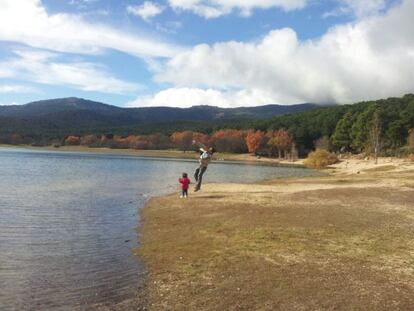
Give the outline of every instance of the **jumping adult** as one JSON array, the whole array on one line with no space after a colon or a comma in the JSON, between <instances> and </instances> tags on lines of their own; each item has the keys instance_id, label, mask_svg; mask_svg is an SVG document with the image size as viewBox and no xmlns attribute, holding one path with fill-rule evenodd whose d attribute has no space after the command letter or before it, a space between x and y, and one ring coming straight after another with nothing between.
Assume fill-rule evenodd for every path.
<instances>
[{"instance_id":1,"label":"jumping adult","mask_svg":"<svg viewBox=\"0 0 414 311\"><path fill-rule=\"evenodd\" d=\"M201 188L202 178L204 174L207 169L209 163L210 163L212 156L215 152L215 148L211 147L207 150L203 149L205 148L204 146L199 149L200 153L199 162L199 166L195 171L194 175L196 182L194 191L196 192L200 190Z\"/></svg>"}]
</instances>

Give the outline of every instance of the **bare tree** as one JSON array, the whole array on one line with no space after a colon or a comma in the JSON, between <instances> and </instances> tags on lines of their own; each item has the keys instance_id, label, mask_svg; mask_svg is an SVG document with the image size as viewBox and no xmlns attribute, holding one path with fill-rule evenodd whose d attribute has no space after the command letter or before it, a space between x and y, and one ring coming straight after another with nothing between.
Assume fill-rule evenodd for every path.
<instances>
[{"instance_id":1,"label":"bare tree","mask_svg":"<svg viewBox=\"0 0 414 311\"><path fill-rule=\"evenodd\" d=\"M291 146L291 151L290 155L291 157L291 161L293 162L297 161L299 156L298 155L298 150L296 146L296 144L294 141Z\"/></svg>"},{"instance_id":2,"label":"bare tree","mask_svg":"<svg viewBox=\"0 0 414 311\"><path fill-rule=\"evenodd\" d=\"M412 128L408 131L408 135L409 134L407 139L407 143L410 148L414 148L414 128Z\"/></svg>"},{"instance_id":3,"label":"bare tree","mask_svg":"<svg viewBox=\"0 0 414 311\"><path fill-rule=\"evenodd\" d=\"M370 145L374 154L375 160L375 164L379 163L378 162L378 156L381 150L382 141L381 137L382 131L382 123L378 111L375 111L373 116L372 123L370 131Z\"/></svg>"}]
</instances>

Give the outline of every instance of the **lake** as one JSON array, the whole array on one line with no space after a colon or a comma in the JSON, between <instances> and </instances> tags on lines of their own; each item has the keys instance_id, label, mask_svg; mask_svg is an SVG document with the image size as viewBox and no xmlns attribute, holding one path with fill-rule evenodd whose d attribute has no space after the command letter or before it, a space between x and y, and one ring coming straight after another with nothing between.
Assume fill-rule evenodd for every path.
<instances>
[{"instance_id":1,"label":"lake","mask_svg":"<svg viewBox=\"0 0 414 311\"><path fill-rule=\"evenodd\" d=\"M0 148L0 310L88 310L102 308L113 310L130 310L140 304L136 297L143 280L143 265L133 252L139 245L137 230L139 223L139 210L151 196L177 191L178 199L178 179L183 171L189 172L190 179L197 164L195 161L151 158L102 154L43 151L24 149ZM316 172L299 168L260 166L238 163L213 162L204 176L204 182L240 182L247 183L270 178L290 176L309 176Z\"/></svg>"}]
</instances>

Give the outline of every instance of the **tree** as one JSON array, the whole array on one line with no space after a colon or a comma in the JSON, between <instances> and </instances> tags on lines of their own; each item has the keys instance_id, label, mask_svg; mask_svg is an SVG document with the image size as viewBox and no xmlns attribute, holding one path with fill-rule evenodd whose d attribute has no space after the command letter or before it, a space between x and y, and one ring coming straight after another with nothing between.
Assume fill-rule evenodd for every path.
<instances>
[{"instance_id":1,"label":"tree","mask_svg":"<svg viewBox=\"0 0 414 311\"><path fill-rule=\"evenodd\" d=\"M198 132L193 132L193 141L195 141L204 145L207 145L209 141L209 136L205 134Z\"/></svg>"},{"instance_id":2,"label":"tree","mask_svg":"<svg viewBox=\"0 0 414 311\"><path fill-rule=\"evenodd\" d=\"M280 129L273 133L273 137L269 139L268 144L269 145L277 149L279 158L280 159L282 158L282 154L283 152L286 158L287 153L291 148L292 142L293 144L293 139L290 134L286 130L282 129Z\"/></svg>"},{"instance_id":3,"label":"tree","mask_svg":"<svg viewBox=\"0 0 414 311\"><path fill-rule=\"evenodd\" d=\"M390 122L388 126L388 128L386 132L387 141L389 146L394 149L398 148L404 145L406 140L407 130L403 121L401 120L395 120L391 122Z\"/></svg>"},{"instance_id":4,"label":"tree","mask_svg":"<svg viewBox=\"0 0 414 311\"><path fill-rule=\"evenodd\" d=\"M166 149L170 147L170 141L169 137L163 134L159 133L155 133L148 136L147 139L149 146L148 145L149 148L154 150L161 149Z\"/></svg>"},{"instance_id":5,"label":"tree","mask_svg":"<svg viewBox=\"0 0 414 311\"><path fill-rule=\"evenodd\" d=\"M297 143L293 142L291 148L290 157L291 155L291 161L293 162L297 160L298 160L299 156L298 150L296 146L296 144Z\"/></svg>"},{"instance_id":6,"label":"tree","mask_svg":"<svg viewBox=\"0 0 414 311\"><path fill-rule=\"evenodd\" d=\"M247 147L245 139L246 135L245 131L230 129L223 129L213 133L210 140L210 144L215 147L218 151L222 152L239 153L243 153L247 152Z\"/></svg>"},{"instance_id":7,"label":"tree","mask_svg":"<svg viewBox=\"0 0 414 311\"><path fill-rule=\"evenodd\" d=\"M248 149L249 153L251 153L256 154L265 136L264 132L260 131L255 131L251 130L247 133L246 138L246 142Z\"/></svg>"},{"instance_id":8,"label":"tree","mask_svg":"<svg viewBox=\"0 0 414 311\"><path fill-rule=\"evenodd\" d=\"M329 152L330 146L330 141L328 137L327 136L323 136L314 142L315 149L328 150Z\"/></svg>"},{"instance_id":9,"label":"tree","mask_svg":"<svg viewBox=\"0 0 414 311\"><path fill-rule=\"evenodd\" d=\"M335 148L339 150L350 150L352 141L351 135L351 131L354 120L354 117L352 112L347 112L343 117L337 124L335 130L334 134L332 136L332 142Z\"/></svg>"},{"instance_id":10,"label":"tree","mask_svg":"<svg viewBox=\"0 0 414 311\"><path fill-rule=\"evenodd\" d=\"M191 131L186 131L182 132L175 132L171 135L170 139L173 144L181 150L186 151L191 149L192 148L193 136L193 132Z\"/></svg>"},{"instance_id":11,"label":"tree","mask_svg":"<svg viewBox=\"0 0 414 311\"><path fill-rule=\"evenodd\" d=\"M409 134L407 140L408 147L413 148L414 148L414 128L411 128L408 132Z\"/></svg>"},{"instance_id":12,"label":"tree","mask_svg":"<svg viewBox=\"0 0 414 311\"><path fill-rule=\"evenodd\" d=\"M352 148L359 152L366 151L370 146L370 132L371 126L370 126L374 113L380 108L376 105L370 105L362 111L358 116L352 126L351 132L352 142Z\"/></svg>"},{"instance_id":13,"label":"tree","mask_svg":"<svg viewBox=\"0 0 414 311\"><path fill-rule=\"evenodd\" d=\"M92 135L92 134L90 135L86 135L81 137L80 141L80 145L92 147L92 146L96 146L98 139L96 135Z\"/></svg>"},{"instance_id":14,"label":"tree","mask_svg":"<svg viewBox=\"0 0 414 311\"><path fill-rule=\"evenodd\" d=\"M140 150L145 150L149 148L149 140L147 136L141 135L136 136L130 135L132 136L128 136L128 144L130 148L132 148Z\"/></svg>"},{"instance_id":15,"label":"tree","mask_svg":"<svg viewBox=\"0 0 414 311\"><path fill-rule=\"evenodd\" d=\"M382 141L381 142L382 130L382 124L379 113L378 111L374 111L373 119L371 123L370 136L369 134L371 148L374 153L375 161L376 165L378 162L378 156L380 152Z\"/></svg>"},{"instance_id":16,"label":"tree","mask_svg":"<svg viewBox=\"0 0 414 311\"><path fill-rule=\"evenodd\" d=\"M79 145L80 143L80 138L77 136L69 135L71 136L68 136L65 140L65 145Z\"/></svg>"}]
</instances>

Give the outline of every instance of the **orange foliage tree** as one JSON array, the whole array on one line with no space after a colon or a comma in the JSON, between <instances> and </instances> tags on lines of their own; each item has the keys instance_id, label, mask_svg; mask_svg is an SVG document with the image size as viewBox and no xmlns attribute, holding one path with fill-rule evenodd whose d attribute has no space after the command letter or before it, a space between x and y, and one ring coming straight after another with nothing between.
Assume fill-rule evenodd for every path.
<instances>
[{"instance_id":1,"label":"orange foliage tree","mask_svg":"<svg viewBox=\"0 0 414 311\"><path fill-rule=\"evenodd\" d=\"M175 132L171 135L170 139L174 146L185 152L191 149L192 148L193 136L193 132L191 131L185 131L183 132Z\"/></svg>"},{"instance_id":2,"label":"orange foliage tree","mask_svg":"<svg viewBox=\"0 0 414 311\"><path fill-rule=\"evenodd\" d=\"M112 140L111 148L129 148L129 141L130 141L127 137L123 137L116 135L115 135Z\"/></svg>"},{"instance_id":3,"label":"orange foliage tree","mask_svg":"<svg viewBox=\"0 0 414 311\"><path fill-rule=\"evenodd\" d=\"M80 145L87 146L96 146L98 142L98 139L96 135L92 135L92 134L90 135L86 135L81 137L80 140Z\"/></svg>"},{"instance_id":4,"label":"orange foliage tree","mask_svg":"<svg viewBox=\"0 0 414 311\"><path fill-rule=\"evenodd\" d=\"M284 154L286 158L287 154L288 153L292 146L293 140L292 136L287 131L283 129L280 129L274 132L270 132L271 137L269 138L268 145L278 150L278 153L279 159L282 158L282 151Z\"/></svg>"},{"instance_id":5,"label":"orange foliage tree","mask_svg":"<svg viewBox=\"0 0 414 311\"><path fill-rule=\"evenodd\" d=\"M257 131L249 130L246 136L246 142L249 153L251 153L256 154L264 139L265 135L265 133L261 131Z\"/></svg>"},{"instance_id":6,"label":"orange foliage tree","mask_svg":"<svg viewBox=\"0 0 414 311\"><path fill-rule=\"evenodd\" d=\"M200 143L204 145L208 145L209 143L209 136L205 134L197 132L194 132L193 135L193 141Z\"/></svg>"},{"instance_id":7,"label":"orange foliage tree","mask_svg":"<svg viewBox=\"0 0 414 311\"><path fill-rule=\"evenodd\" d=\"M230 129L223 129L213 133L210 140L210 144L214 146L218 151L222 152L243 153L247 152L247 147L245 137L246 139L246 133L245 131Z\"/></svg>"},{"instance_id":8,"label":"orange foliage tree","mask_svg":"<svg viewBox=\"0 0 414 311\"><path fill-rule=\"evenodd\" d=\"M166 149L170 147L170 141L169 137L163 134L157 133L147 136L148 146L149 149L157 150L158 149Z\"/></svg>"},{"instance_id":9,"label":"orange foliage tree","mask_svg":"<svg viewBox=\"0 0 414 311\"><path fill-rule=\"evenodd\" d=\"M137 135L139 136L131 135L127 137L127 139L129 148L138 149L142 150L149 149L149 141L147 136L145 136Z\"/></svg>"},{"instance_id":10,"label":"orange foliage tree","mask_svg":"<svg viewBox=\"0 0 414 311\"><path fill-rule=\"evenodd\" d=\"M65 139L65 145L79 145L80 143L80 137L71 135L69 136Z\"/></svg>"}]
</instances>

